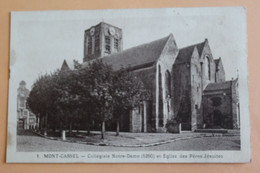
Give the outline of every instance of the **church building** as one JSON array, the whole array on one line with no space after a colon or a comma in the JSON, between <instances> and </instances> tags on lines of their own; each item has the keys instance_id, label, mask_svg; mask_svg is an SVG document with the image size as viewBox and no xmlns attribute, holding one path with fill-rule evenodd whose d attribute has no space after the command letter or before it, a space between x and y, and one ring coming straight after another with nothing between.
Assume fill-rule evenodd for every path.
<instances>
[{"instance_id":1,"label":"church building","mask_svg":"<svg viewBox=\"0 0 260 173\"><path fill-rule=\"evenodd\" d=\"M129 115L124 115L121 121L121 130L133 132L166 132L166 128L167 120L179 118L182 130L192 131L203 128L224 128L228 129L239 128L240 124L239 111L238 84L238 79L227 81L225 79L225 73L221 58L214 59L207 39L200 43L182 48L178 47L172 34L157 40L128 49L123 50L123 38L122 29L103 22L97 25L85 30L83 68L91 62L101 58L104 63L111 65L113 70L117 71L123 67L130 68L143 83L146 89L151 91L152 95L152 99L143 102L143 105L138 108L133 109ZM68 68L68 66L65 60L62 68Z\"/></svg>"}]
</instances>

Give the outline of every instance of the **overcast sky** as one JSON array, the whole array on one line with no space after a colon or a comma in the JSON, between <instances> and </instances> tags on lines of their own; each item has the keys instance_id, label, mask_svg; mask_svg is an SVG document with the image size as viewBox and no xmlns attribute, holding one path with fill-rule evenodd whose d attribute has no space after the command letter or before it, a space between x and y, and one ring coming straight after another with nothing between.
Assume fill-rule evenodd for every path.
<instances>
[{"instance_id":1,"label":"overcast sky","mask_svg":"<svg viewBox=\"0 0 260 173\"><path fill-rule=\"evenodd\" d=\"M237 69L242 74L243 69L247 70L247 47L245 15L245 10L240 7L235 8L227 7L223 8L197 8L159 9L118 10L100 10L78 11L59 11L25 12L16 12L12 13L11 22L11 61L10 59L12 88L17 89L21 80L25 80L29 89L40 74L49 73L61 67L63 60L71 61L75 59L82 63L83 55L84 31L92 26L97 24L102 21L116 26L122 28L123 32L123 50L144 43L167 36L171 33L174 35L178 47L181 48L197 43L202 42L207 38L209 42L214 58L222 57L227 79L238 76Z\"/></svg>"}]
</instances>

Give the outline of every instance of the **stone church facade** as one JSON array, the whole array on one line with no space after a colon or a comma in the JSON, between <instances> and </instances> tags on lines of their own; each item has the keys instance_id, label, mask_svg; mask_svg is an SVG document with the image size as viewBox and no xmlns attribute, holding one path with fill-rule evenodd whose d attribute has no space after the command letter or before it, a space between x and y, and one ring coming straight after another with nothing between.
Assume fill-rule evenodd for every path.
<instances>
[{"instance_id":1,"label":"stone church facade","mask_svg":"<svg viewBox=\"0 0 260 173\"><path fill-rule=\"evenodd\" d=\"M183 48L178 47L172 34L160 39L125 50L123 50L123 40L122 29L103 22L97 25L85 30L83 68L91 62L101 58L103 62L112 66L112 69L116 71L123 67L130 68L143 83L147 90L150 90L152 94L152 99L143 102L143 105L134 109L127 115L122 116L121 123L121 128L124 131L139 132L166 132L166 128L167 120L175 119L179 119L183 130L193 131L202 128L225 128L229 129L238 128L240 124L239 117L238 80L225 81L225 73L221 58L214 59L207 39L200 43ZM65 60L62 68L68 66Z\"/></svg>"}]
</instances>

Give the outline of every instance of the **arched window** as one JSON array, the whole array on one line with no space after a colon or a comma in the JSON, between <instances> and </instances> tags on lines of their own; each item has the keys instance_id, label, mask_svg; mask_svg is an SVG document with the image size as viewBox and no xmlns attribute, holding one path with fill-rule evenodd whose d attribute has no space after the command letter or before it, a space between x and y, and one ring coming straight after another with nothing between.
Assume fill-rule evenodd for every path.
<instances>
[{"instance_id":1,"label":"arched window","mask_svg":"<svg viewBox=\"0 0 260 173\"><path fill-rule=\"evenodd\" d=\"M159 64L158 68L159 72L158 71L159 75L158 77L160 78L158 80L159 84L158 89L159 87L159 106L158 104L159 108L159 118L158 116L159 120L159 127L163 127L163 95L162 90L163 92L162 85L162 79L161 68Z\"/></svg>"},{"instance_id":2,"label":"arched window","mask_svg":"<svg viewBox=\"0 0 260 173\"><path fill-rule=\"evenodd\" d=\"M205 73L206 79L210 80L211 79L211 75L210 70L211 72L210 65L210 61L209 56L206 56L205 61L206 61L205 66Z\"/></svg>"},{"instance_id":3,"label":"arched window","mask_svg":"<svg viewBox=\"0 0 260 173\"><path fill-rule=\"evenodd\" d=\"M169 71L167 70L165 74L165 82L166 94L166 98L170 97L169 98L172 96L171 95L171 75Z\"/></svg>"}]
</instances>

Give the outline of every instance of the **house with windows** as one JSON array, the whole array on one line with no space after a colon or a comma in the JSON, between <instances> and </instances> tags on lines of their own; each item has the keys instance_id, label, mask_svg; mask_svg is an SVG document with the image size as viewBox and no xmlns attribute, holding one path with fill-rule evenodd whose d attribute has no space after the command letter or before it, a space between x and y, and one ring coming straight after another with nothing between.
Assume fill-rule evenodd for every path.
<instances>
[{"instance_id":1,"label":"house with windows","mask_svg":"<svg viewBox=\"0 0 260 173\"><path fill-rule=\"evenodd\" d=\"M35 129L37 125L37 120L36 115L32 113L32 112L28 110L27 105L27 99L29 96L29 91L26 87L26 83L25 81L21 81L17 90L17 126L18 130L21 129Z\"/></svg>"},{"instance_id":2,"label":"house with windows","mask_svg":"<svg viewBox=\"0 0 260 173\"><path fill-rule=\"evenodd\" d=\"M147 90L151 91L152 95L152 100L145 100L141 106L132 110L128 115L124 115L120 121L122 130L134 132L166 132L166 128L167 120L176 119L180 119L182 130L192 131L202 128L224 128L231 129L240 127L239 115L238 80L234 80L226 81L224 67L221 58L215 59L212 54L208 40L182 48L178 48L173 34L151 42L123 50L123 38L122 29L106 23L102 22L97 25L91 27L85 31L84 42L84 55L82 67L87 67L90 62L100 59L105 63L111 65L112 69L116 71L123 67L130 68L133 73L142 81ZM67 64L63 62L62 69Z\"/></svg>"}]
</instances>

